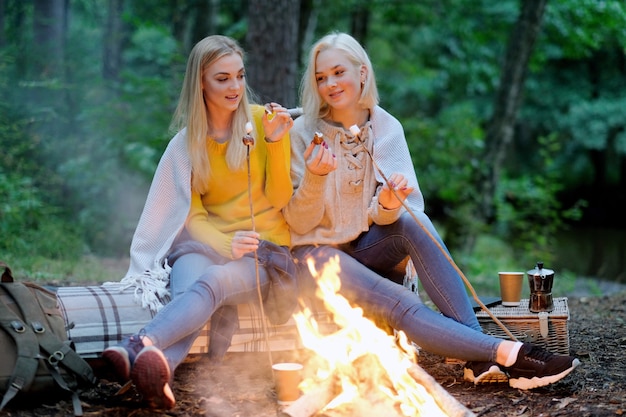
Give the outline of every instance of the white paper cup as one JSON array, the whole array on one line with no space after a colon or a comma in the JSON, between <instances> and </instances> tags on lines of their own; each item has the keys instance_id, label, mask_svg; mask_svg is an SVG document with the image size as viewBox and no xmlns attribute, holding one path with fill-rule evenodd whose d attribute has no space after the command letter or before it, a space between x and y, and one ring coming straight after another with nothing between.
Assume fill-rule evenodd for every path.
<instances>
[{"instance_id":1,"label":"white paper cup","mask_svg":"<svg viewBox=\"0 0 626 417\"><path fill-rule=\"evenodd\" d=\"M273 365L275 387L277 395L277 403L280 405L287 405L297 400L301 394L298 385L300 384L302 376L301 373L303 366L297 363L278 363Z\"/></svg>"}]
</instances>

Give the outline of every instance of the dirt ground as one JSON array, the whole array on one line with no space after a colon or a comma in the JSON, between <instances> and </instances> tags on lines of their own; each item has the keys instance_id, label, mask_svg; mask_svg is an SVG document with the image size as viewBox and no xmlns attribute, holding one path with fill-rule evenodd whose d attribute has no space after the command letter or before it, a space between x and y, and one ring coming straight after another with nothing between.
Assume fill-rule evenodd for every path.
<instances>
[{"instance_id":1,"label":"dirt ground","mask_svg":"<svg viewBox=\"0 0 626 417\"><path fill-rule=\"evenodd\" d=\"M571 353L579 357L582 363L575 371L563 380L551 386L528 391L513 389L504 384L477 387L462 380L462 364L447 364L443 358L421 352L419 359L420 366L436 379L450 394L477 416L489 417L504 416L587 416L591 417L618 416L626 414L626 291L608 296L594 297L569 297L570 316L569 331ZM107 370L94 361L94 369L101 379L96 387L82 392L80 396L85 416L151 416L274 417L279 415L276 404L268 353L229 353L221 365L213 365L202 355L193 356L177 370L173 387L178 403L173 410L162 412L145 409L133 388L119 395L120 385L108 379ZM11 404L0 415L13 416L73 416L71 403L63 393L54 399L38 398L36 402L31 398L26 402ZM302 352L272 352L273 362L301 359Z\"/></svg>"}]
</instances>

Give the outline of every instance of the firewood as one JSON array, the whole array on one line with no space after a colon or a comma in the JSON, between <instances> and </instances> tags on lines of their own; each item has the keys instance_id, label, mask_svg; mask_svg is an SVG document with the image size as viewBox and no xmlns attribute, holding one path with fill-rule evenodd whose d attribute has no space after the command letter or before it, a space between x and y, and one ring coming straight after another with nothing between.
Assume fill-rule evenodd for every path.
<instances>
[{"instance_id":1,"label":"firewood","mask_svg":"<svg viewBox=\"0 0 626 417\"><path fill-rule=\"evenodd\" d=\"M431 376L427 372L417 365L413 365L408 370L409 375L417 382L423 386L435 400L438 406L450 417L474 417L475 414L464 406L455 398L450 394Z\"/></svg>"},{"instance_id":2,"label":"firewood","mask_svg":"<svg viewBox=\"0 0 626 417\"><path fill-rule=\"evenodd\" d=\"M304 394L297 400L280 411L279 417L310 417L315 415L332 401L337 394L336 391L336 377L332 377L320 382L315 388Z\"/></svg>"}]
</instances>

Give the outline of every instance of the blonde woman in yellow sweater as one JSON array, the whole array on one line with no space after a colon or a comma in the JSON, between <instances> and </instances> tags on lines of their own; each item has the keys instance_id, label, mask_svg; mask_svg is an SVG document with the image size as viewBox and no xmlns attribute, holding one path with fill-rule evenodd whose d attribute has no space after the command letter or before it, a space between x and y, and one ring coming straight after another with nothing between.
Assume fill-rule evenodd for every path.
<instances>
[{"instance_id":1,"label":"blonde woman in yellow sweater","mask_svg":"<svg viewBox=\"0 0 626 417\"><path fill-rule=\"evenodd\" d=\"M122 282L137 289L144 304L159 313L140 332L105 350L102 354L123 381L131 379L150 408L169 409L175 407L175 399L169 383L175 369L186 356L200 329L211 319L211 356L219 361L228 348L237 320L236 304L258 301L255 251L259 262L258 277L266 313L275 324L287 321L296 303L293 263L289 254L290 234L281 210L291 198L289 130L294 123L286 108L274 103L263 106L251 105L245 79L244 52L234 40L223 36L209 36L196 44L190 54L173 125L178 132L170 142L157 168L147 200L131 244L131 265ZM249 130L252 140L243 141Z\"/></svg>"}]
</instances>

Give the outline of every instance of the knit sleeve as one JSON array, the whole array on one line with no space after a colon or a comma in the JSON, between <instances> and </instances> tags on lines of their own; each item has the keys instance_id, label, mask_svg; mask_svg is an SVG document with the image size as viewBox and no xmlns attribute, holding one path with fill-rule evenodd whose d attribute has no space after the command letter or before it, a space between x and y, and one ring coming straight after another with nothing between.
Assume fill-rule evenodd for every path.
<instances>
[{"instance_id":1,"label":"knit sleeve","mask_svg":"<svg viewBox=\"0 0 626 417\"><path fill-rule=\"evenodd\" d=\"M286 221L294 232L303 235L309 232L319 224L324 214L324 192L326 185L327 176L314 175L307 170L304 158L304 153L314 135L305 126L304 117L299 117L295 122L291 132L291 178L294 191L293 196L283 211Z\"/></svg>"},{"instance_id":2,"label":"knit sleeve","mask_svg":"<svg viewBox=\"0 0 626 417\"><path fill-rule=\"evenodd\" d=\"M262 146L265 146L267 150L267 156L265 170L266 183L265 188L265 195L272 206L276 208L281 209L286 206L292 195L293 189L290 177L291 142L289 133L279 141L270 143L266 142L262 139ZM263 129L261 119L265 110L261 107L259 113L255 112L255 117L259 131Z\"/></svg>"},{"instance_id":3,"label":"knit sleeve","mask_svg":"<svg viewBox=\"0 0 626 417\"><path fill-rule=\"evenodd\" d=\"M424 211L424 199L420 189L412 160L402 125L397 119L380 107L378 106L374 108L372 119L372 126L373 132L376 138L375 140L373 156L378 166L387 177L394 173L402 174L408 181L408 186L413 187L413 191L407 198L405 202L410 209L416 211ZM377 171L376 176L378 182L383 183L384 180Z\"/></svg>"},{"instance_id":4,"label":"knit sleeve","mask_svg":"<svg viewBox=\"0 0 626 417\"><path fill-rule=\"evenodd\" d=\"M401 204L398 208L389 210L382 207L379 202L379 194L382 188L382 185L380 185L372 199L371 203L368 209L368 214L371 219L375 224L382 225L388 225L394 223L400 216L402 212L402 208Z\"/></svg>"}]
</instances>

